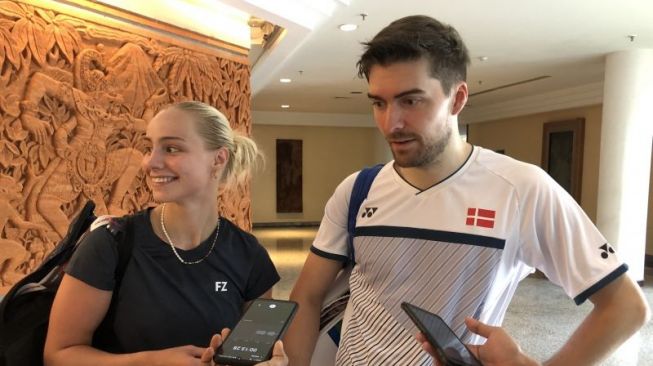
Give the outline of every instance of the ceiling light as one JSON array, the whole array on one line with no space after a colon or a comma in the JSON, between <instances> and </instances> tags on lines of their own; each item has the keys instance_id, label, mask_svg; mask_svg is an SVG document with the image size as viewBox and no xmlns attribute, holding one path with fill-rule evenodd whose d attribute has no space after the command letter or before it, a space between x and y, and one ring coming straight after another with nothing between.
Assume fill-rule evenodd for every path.
<instances>
[{"instance_id":1,"label":"ceiling light","mask_svg":"<svg viewBox=\"0 0 653 366\"><path fill-rule=\"evenodd\" d=\"M355 24L347 23L349 24L342 24L338 27L341 31L345 31L347 32L356 30L359 27Z\"/></svg>"},{"instance_id":2,"label":"ceiling light","mask_svg":"<svg viewBox=\"0 0 653 366\"><path fill-rule=\"evenodd\" d=\"M290 108L290 105L286 104L282 104L281 107L281 108L286 109Z\"/></svg>"},{"instance_id":3,"label":"ceiling light","mask_svg":"<svg viewBox=\"0 0 653 366\"><path fill-rule=\"evenodd\" d=\"M278 80L282 83L291 83L292 81L292 79L288 78L282 78Z\"/></svg>"},{"instance_id":4,"label":"ceiling light","mask_svg":"<svg viewBox=\"0 0 653 366\"><path fill-rule=\"evenodd\" d=\"M481 56L477 58L479 59L479 60L483 62L488 60L488 57L486 56Z\"/></svg>"}]
</instances>

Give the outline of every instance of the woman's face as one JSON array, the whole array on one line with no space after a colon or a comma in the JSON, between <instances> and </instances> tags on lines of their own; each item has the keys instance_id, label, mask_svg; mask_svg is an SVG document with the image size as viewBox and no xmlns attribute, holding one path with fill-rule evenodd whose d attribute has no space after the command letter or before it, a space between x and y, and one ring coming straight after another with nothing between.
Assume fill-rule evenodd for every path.
<instances>
[{"instance_id":1,"label":"woman's face","mask_svg":"<svg viewBox=\"0 0 653 366\"><path fill-rule=\"evenodd\" d=\"M157 114L149 123L147 128L146 137L150 145L149 151L144 155L142 167L146 175L147 183L153 193L154 199L159 202L174 202L183 203L189 201L212 202L216 199L219 178L226 162L226 150L222 148L217 150L208 150L202 137L198 134L194 117L189 113L172 107L164 110Z\"/></svg>"}]
</instances>

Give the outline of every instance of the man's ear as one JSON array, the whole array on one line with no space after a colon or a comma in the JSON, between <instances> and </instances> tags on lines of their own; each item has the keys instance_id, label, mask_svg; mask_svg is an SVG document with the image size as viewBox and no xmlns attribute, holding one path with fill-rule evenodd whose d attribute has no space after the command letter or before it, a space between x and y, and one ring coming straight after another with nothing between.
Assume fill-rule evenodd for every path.
<instances>
[{"instance_id":1,"label":"man's ear","mask_svg":"<svg viewBox=\"0 0 653 366\"><path fill-rule=\"evenodd\" d=\"M468 99L468 87L466 82L460 82L452 88L453 101L451 111L451 115L458 115L463 109Z\"/></svg>"}]
</instances>

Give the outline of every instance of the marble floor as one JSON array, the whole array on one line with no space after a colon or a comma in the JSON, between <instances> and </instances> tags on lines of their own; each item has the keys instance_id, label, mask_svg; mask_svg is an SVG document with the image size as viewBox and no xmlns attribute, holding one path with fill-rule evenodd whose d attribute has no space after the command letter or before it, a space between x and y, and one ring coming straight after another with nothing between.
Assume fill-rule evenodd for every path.
<instances>
[{"instance_id":1,"label":"marble floor","mask_svg":"<svg viewBox=\"0 0 653 366\"><path fill-rule=\"evenodd\" d=\"M504 326L520 344L524 350L538 360L543 361L559 348L591 309L591 302L578 306L558 287L543 278L529 277L521 282L506 315ZM316 232L316 228L267 228L255 229L254 233L268 250L283 280L272 291L275 298L286 299L300 271ZM638 334L634 336L601 365L606 366L636 366L653 365L653 322L649 322ZM642 288L649 304L653 308L653 270L647 269L645 284Z\"/></svg>"}]
</instances>

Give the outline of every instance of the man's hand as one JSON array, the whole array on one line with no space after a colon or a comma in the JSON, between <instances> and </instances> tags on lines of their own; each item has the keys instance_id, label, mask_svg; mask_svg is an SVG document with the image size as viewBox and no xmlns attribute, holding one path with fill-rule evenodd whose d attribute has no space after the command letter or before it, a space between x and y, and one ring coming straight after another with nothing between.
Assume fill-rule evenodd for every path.
<instances>
[{"instance_id":1,"label":"man's hand","mask_svg":"<svg viewBox=\"0 0 653 366\"><path fill-rule=\"evenodd\" d=\"M481 361L484 366L523 366L538 365L540 364L523 353L520 347L508 333L502 328L487 325L475 319L469 317L464 321L470 331L487 339L485 345L469 345L468 347L477 358Z\"/></svg>"},{"instance_id":2,"label":"man's hand","mask_svg":"<svg viewBox=\"0 0 653 366\"><path fill-rule=\"evenodd\" d=\"M500 327L495 327L487 325L475 319L467 317L465 322L469 330L487 339L485 345L467 345L468 348L484 366L539 366L540 364L523 353L520 347L504 329ZM417 340L422 344L422 348L433 357L436 365L444 365L444 360L439 359L439 355L426 339L422 332L416 335Z\"/></svg>"}]
</instances>

